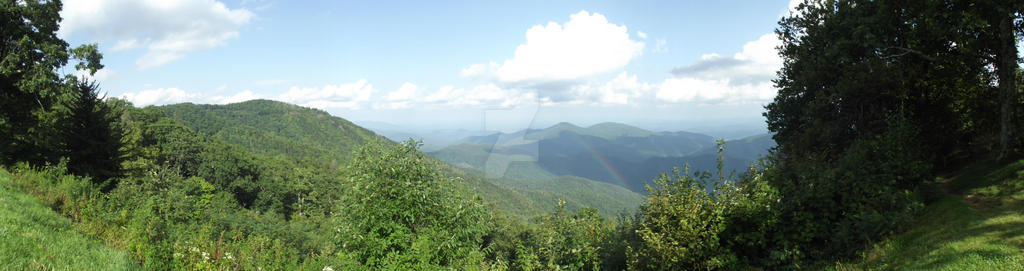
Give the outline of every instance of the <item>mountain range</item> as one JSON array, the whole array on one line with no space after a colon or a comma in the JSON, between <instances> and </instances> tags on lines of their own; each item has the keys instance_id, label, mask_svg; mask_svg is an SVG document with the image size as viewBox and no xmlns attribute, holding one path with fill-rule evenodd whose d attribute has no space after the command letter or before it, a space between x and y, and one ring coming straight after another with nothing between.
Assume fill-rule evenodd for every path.
<instances>
[{"instance_id":1,"label":"mountain range","mask_svg":"<svg viewBox=\"0 0 1024 271\"><path fill-rule=\"evenodd\" d=\"M607 122L586 127L582 127L567 123L560 123L544 129L528 129L510 133L496 133L480 136L471 136L458 141L453 145L429 153L455 166L484 172L487 177L521 179L551 179L563 176L573 176L618 185L639 193L645 193L644 186L660 174L671 171L673 167L690 166L692 170L715 170L717 165L718 149L715 138L703 134L679 131L673 132L655 132L624 124ZM775 145L769 134L761 134L727 141L722 154L726 171L743 171Z\"/></svg>"},{"instance_id":2,"label":"mountain range","mask_svg":"<svg viewBox=\"0 0 1024 271\"><path fill-rule=\"evenodd\" d=\"M171 118L198 132L250 151L254 154L291 160L300 163L310 163L337 170L344 170L341 166L351 161L351 154L357 147L373 140L389 141L384 137L342 118L333 116L324 111L270 100L253 100L245 102L223 105L211 105L184 103L157 107ZM477 193L500 209L523 218L533 217L551 211L560 200L564 200L568 208L575 209L585 206L595 207L603 214L611 216L630 211L640 205L641 196L619 186L569 176L538 179L482 178L482 174L471 169L459 168L437 160L438 167L448 176L459 180L460 184Z\"/></svg>"},{"instance_id":3,"label":"mountain range","mask_svg":"<svg viewBox=\"0 0 1024 271\"><path fill-rule=\"evenodd\" d=\"M447 146L427 153L437 158L439 166L447 175L461 179L463 184L509 212L529 217L550 209L563 198L569 207L594 206L607 215L615 215L639 206L645 185L662 173L688 163L695 170L712 170L716 166L717 150L714 138L704 134L685 132L655 132L624 124L607 122L585 127L563 122L544 129L528 129L511 133L468 131L455 131L440 137L448 138ZM177 104L158 107L170 117L194 130L248 150L255 154L320 164L337 169L349 161L353 149L372 140L387 140L384 136L323 111L269 100L254 100L246 102L224 105ZM768 134L727 141L723 154L726 170L742 171L775 144ZM469 135L458 139L452 138L459 135Z\"/></svg>"}]
</instances>

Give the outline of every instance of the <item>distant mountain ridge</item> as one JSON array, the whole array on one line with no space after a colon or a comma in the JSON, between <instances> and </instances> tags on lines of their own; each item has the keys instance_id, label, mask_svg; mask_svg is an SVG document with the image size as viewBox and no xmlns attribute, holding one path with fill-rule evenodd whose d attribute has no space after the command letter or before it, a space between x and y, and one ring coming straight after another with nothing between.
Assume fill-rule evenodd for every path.
<instances>
[{"instance_id":1,"label":"distant mountain ridge","mask_svg":"<svg viewBox=\"0 0 1024 271\"><path fill-rule=\"evenodd\" d=\"M158 107L171 117L198 132L221 138L227 142L240 146L258 154L276 155L281 154L298 159L330 159L337 163L345 162L355 148L375 138L384 139L373 132L342 118L334 117L324 111L270 100L253 100L245 102L223 105L194 104L188 103L169 105ZM255 137L259 140L249 140Z\"/></svg>"},{"instance_id":2,"label":"distant mountain ridge","mask_svg":"<svg viewBox=\"0 0 1024 271\"><path fill-rule=\"evenodd\" d=\"M455 145L429 153L447 162L487 172L492 177L533 178L550 178L560 176L575 176L619 185L640 193L644 193L644 182L648 183L660 174L688 163L695 170L713 170L717 163L717 145L711 136L681 131L673 132L655 132L619 123L606 122L586 127L582 127L567 123L560 123L544 129L530 129L509 133L496 133L488 135L467 137ZM764 154L775 144L767 133L740 139L727 141L724 156L726 170L742 171Z\"/></svg>"},{"instance_id":3,"label":"distant mountain ridge","mask_svg":"<svg viewBox=\"0 0 1024 271\"><path fill-rule=\"evenodd\" d=\"M157 107L171 118L200 133L221 139L228 143L261 155L285 158L306 163L318 163L331 168L337 168L350 160L350 155L355 148L372 140L388 140L381 136L342 118L333 116L324 111L270 100L252 100L244 102L224 105L210 105L185 103ZM465 186L481 194L486 200L494 202L497 207L525 218L549 212L557 204L559 199L564 199L570 209L593 205L606 215L613 215L636 208L640 204L641 196L623 188L589 180L564 178L565 182L555 183L506 179L487 181L474 174L437 160L440 168L447 176L459 178Z\"/></svg>"}]
</instances>

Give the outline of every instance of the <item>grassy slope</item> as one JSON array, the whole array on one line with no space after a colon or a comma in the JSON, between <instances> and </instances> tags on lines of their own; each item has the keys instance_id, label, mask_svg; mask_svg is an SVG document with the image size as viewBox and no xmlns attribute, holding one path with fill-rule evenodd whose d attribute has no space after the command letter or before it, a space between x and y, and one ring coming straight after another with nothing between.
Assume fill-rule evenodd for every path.
<instances>
[{"instance_id":1,"label":"grassy slope","mask_svg":"<svg viewBox=\"0 0 1024 271\"><path fill-rule=\"evenodd\" d=\"M50 209L31 196L17 190L13 185L12 174L0 168L0 270L118 270L135 269L134 263L124 252L102 245L99 241L89 238L78 229L73 222Z\"/></svg>"},{"instance_id":2,"label":"grassy slope","mask_svg":"<svg viewBox=\"0 0 1024 271\"><path fill-rule=\"evenodd\" d=\"M874 248L864 253L863 258L858 262L850 264L837 264L836 269L843 270L867 269L928 270L1024 270L1024 159L1007 165L994 165L990 163L973 166L948 179L940 179L950 195L926 207L919 219L913 222L908 230L885 241L876 244Z\"/></svg>"}]
</instances>

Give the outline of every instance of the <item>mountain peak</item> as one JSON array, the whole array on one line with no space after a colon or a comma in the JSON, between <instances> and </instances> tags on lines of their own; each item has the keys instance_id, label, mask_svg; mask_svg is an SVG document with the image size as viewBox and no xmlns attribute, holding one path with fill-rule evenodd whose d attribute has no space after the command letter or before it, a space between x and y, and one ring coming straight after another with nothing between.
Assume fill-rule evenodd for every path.
<instances>
[{"instance_id":1,"label":"mountain peak","mask_svg":"<svg viewBox=\"0 0 1024 271\"><path fill-rule=\"evenodd\" d=\"M577 129L581 128L581 127L568 122L560 122L546 129Z\"/></svg>"},{"instance_id":2,"label":"mountain peak","mask_svg":"<svg viewBox=\"0 0 1024 271\"><path fill-rule=\"evenodd\" d=\"M643 137L651 135L655 133L644 129L621 123L609 122L604 122L602 123L596 124L589 127L587 129L592 135L609 139L620 137Z\"/></svg>"}]
</instances>

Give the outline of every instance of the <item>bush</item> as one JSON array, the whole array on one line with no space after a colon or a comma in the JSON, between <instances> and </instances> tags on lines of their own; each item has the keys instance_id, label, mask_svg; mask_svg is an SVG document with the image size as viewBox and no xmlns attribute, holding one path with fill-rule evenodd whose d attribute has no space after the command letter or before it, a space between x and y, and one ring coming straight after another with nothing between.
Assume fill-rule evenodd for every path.
<instances>
[{"instance_id":1,"label":"bush","mask_svg":"<svg viewBox=\"0 0 1024 271\"><path fill-rule=\"evenodd\" d=\"M641 209L643 219L637 231L643 243L634 251L633 260L630 264L630 268L643 269L680 270L685 269L719 269L736 263L736 256L721 245L720 239L726 225L724 208L729 206L715 199L713 195L708 193L704 184L709 178L703 174L688 175L688 168L682 171L677 168L670 174L664 174L654 181L655 187L648 187L648 197Z\"/></svg>"},{"instance_id":2,"label":"bush","mask_svg":"<svg viewBox=\"0 0 1024 271\"><path fill-rule=\"evenodd\" d=\"M637 242L632 242L627 249L628 266L632 269L682 270L689 269L735 269L745 266L770 266L778 264L794 252L778 247L777 227L780 209L778 193L764 180L764 171L756 167L741 176L723 174L721 152L725 142L720 142L719 169L717 173L705 172L689 173L688 167L681 170L677 168L670 174L664 174L654 181L655 187L648 187L648 196L640 211L635 227ZM626 234L619 238L628 241L632 238Z\"/></svg>"},{"instance_id":3,"label":"bush","mask_svg":"<svg viewBox=\"0 0 1024 271\"><path fill-rule=\"evenodd\" d=\"M915 198L911 192L926 179L931 167L923 155L923 146L918 145L914 128L902 119L894 118L889 121L889 129L881 135L856 140L836 159L832 161L791 157L770 172L769 179L782 195L782 219L786 224L780 234L786 237L785 246L792 248L799 247L812 260L851 257L875 240L893 232L900 224L908 220L922 205Z\"/></svg>"},{"instance_id":4,"label":"bush","mask_svg":"<svg viewBox=\"0 0 1024 271\"><path fill-rule=\"evenodd\" d=\"M350 257L360 264L373 269L407 268L424 269L436 269L442 266L471 266L483 261L484 252L480 251L484 235L490 231L490 214L479 197L459 189L437 170L435 162L417 151L418 143L410 141L400 145L386 145L380 142L369 143L356 151L348 171L354 173L346 182L336 229L337 246L346 250Z\"/></svg>"}]
</instances>

